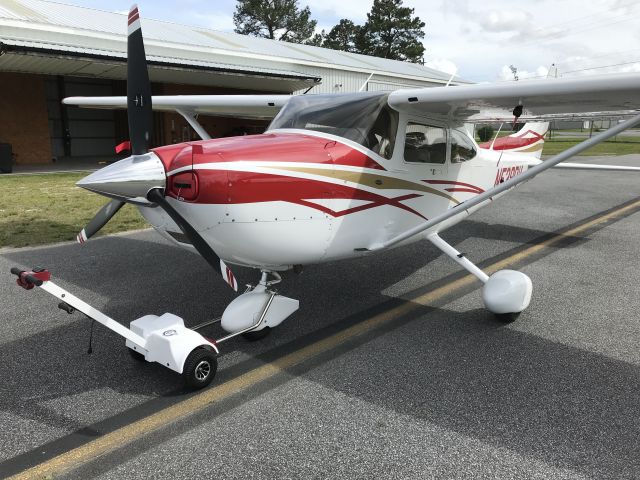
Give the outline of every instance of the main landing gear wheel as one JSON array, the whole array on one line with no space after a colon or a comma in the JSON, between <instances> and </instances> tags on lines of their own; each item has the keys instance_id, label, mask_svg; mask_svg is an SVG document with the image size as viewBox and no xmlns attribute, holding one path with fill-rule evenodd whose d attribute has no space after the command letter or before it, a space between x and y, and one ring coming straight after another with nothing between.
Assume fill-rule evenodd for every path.
<instances>
[{"instance_id":1,"label":"main landing gear wheel","mask_svg":"<svg viewBox=\"0 0 640 480\"><path fill-rule=\"evenodd\" d=\"M271 331L271 327L266 327L262 329L257 331L249 331L241 334L246 340L252 342L260 340L264 338L269 335Z\"/></svg>"},{"instance_id":2,"label":"main landing gear wheel","mask_svg":"<svg viewBox=\"0 0 640 480\"><path fill-rule=\"evenodd\" d=\"M185 362L182 376L187 387L198 389L203 388L210 384L217 372L217 361L215 352L202 348L197 348L190 353Z\"/></svg>"}]
</instances>

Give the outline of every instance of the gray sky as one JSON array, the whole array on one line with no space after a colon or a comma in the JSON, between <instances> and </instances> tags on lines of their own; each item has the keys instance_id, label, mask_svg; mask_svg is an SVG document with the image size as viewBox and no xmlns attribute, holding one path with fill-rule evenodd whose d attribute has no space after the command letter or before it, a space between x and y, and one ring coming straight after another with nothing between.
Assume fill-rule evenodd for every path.
<instances>
[{"instance_id":1,"label":"gray sky","mask_svg":"<svg viewBox=\"0 0 640 480\"><path fill-rule=\"evenodd\" d=\"M461 77L476 81L499 81L513 78L509 65L517 66L520 78L545 75L550 64L556 63L560 75L568 76L626 71L640 71L640 30L637 26L640 2L629 0L537 0L528 2L513 0L486 0L482 2L466 0L404 0L404 5L414 8L416 13L426 24L425 44L427 65L451 73L455 68ZM145 17L225 31L233 31L232 17L236 0L137 0L144 20ZM329 29L342 18L348 18L359 24L366 22L366 13L370 11L373 0L300 0L298 4L310 7L313 19L318 20L318 29ZM66 3L113 11L126 11L134 0L58 0Z\"/></svg>"}]
</instances>

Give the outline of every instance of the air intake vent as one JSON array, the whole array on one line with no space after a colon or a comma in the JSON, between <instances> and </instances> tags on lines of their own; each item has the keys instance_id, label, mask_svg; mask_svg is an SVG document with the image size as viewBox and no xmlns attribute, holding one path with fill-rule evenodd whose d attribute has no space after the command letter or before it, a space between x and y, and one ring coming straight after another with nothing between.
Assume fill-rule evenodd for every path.
<instances>
[{"instance_id":1,"label":"air intake vent","mask_svg":"<svg viewBox=\"0 0 640 480\"><path fill-rule=\"evenodd\" d=\"M170 194L179 200L190 201L194 201L198 195L198 178L196 173L192 171L183 172L170 177L169 182Z\"/></svg>"}]
</instances>

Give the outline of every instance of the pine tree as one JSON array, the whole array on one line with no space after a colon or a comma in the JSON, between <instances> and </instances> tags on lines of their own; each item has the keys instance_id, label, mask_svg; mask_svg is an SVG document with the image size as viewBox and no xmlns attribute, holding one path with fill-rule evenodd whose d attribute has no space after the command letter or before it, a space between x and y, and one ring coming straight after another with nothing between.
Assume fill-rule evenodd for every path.
<instances>
[{"instance_id":1,"label":"pine tree","mask_svg":"<svg viewBox=\"0 0 640 480\"><path fill-rule=\"evenodd\" d=\"M315 34L310 38L304 42L305 44L310 45L321 47L322 47L326 37L326 33L324 29L320 32L322 33L317 33Z\"/></svg>"},{"instance_id":2,"label":"pine tree","mask_svg":"<svg viewBox=\"0 0 640 480\"><path fill-rule=\"evenodd\" d=\"M330 30L325 36L321 47L348 52L357 52L356 44L356 40L360 27L354 24L351 20L345 19L341 19L339 23Z\"/></svg>"},{"instance_id":3,"label":"pine tree","mask_svg":"<svg viewBox=\"0 0 640 480\"><path fill-rule=\"evenodd\" d=\"M299 9L298 0L238 0L234 16L235 32L237 33L297 43L302 43L313 35L317 22L310 19L311 13L309 7Z\"/></svg>"},{"instance_id":4,"label":"pine tree","mask_svg":"<svg viewBox=\"0 0 640 480\"><path fill-rule=\"evenodd\" d=\"M420 63L424 63L424 53L425 49L421 41L425 35L423 29L425 25L417 16L413 17L414 9L402 6L402 0L374 0L371 12L367 14L367 21L362 28L362 32L356 37L356 47L359 53L380 57Z\"/></svg>"}]
</instances>

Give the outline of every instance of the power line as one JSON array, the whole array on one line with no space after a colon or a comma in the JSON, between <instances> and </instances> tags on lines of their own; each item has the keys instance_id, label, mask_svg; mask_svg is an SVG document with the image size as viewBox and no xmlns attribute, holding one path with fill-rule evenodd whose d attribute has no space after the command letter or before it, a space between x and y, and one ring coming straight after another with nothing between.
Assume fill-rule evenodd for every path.
<instances>
[{"instance_id":1,"label":"power line","mask_svg":"<svg viewBox=\"0 0 640 480\"><path fill-rule=\"evenodd\" d=\"M568 24L574 24L576 23L592 17L599 17L603 14L609 12L609 10L603 10L587 15L560 22L546 26L533 29L530 33L542 32L558 27ZM632 1L618 6L619 9L623 8L636 5L637 3L636 1ZM612 18L617 18L623 16L630 16L626 13L619 13Z\"/></svg>"},{"instance_id":2,"label":"power line","mask_svg":"<svg viewBox=\"0 0 640 480\"><path fill-rule=\"evenodd\" d=\"M562 73L564 74L573 73L584 71L601 69L620 66L635 64L640 64L640 60L636 60L636 61L625 62L607 65L586 68L567 71Z\"/></svg>"},{"instance_id":3,"label":"power line","mask_svg":"<svg viewBox=\"0 0 640 480\"><path fill-rule=\"evenodd\" d=\"M601 69L615 67L620 66L637 64L640 65L640 60L635 61L624 62L613 64L577 69L562 72L560 76L564 76L565 74L581 72L585 71ZM527 76L522 79L524 80L528 80L532 79L545 78L548 76L546 75L536 75L534 76ZM503 82L510 82L514 80L500 80Z\"/></svg>"},{"instance_id":4,"label":"power line","mask_svg":"<svg viewBox=\"0 0 640 480\"><path fill-rule=\"evenodd\" d=\"M635 21L635 18L627 15L625 18L617 19L609 19L605 22L600 24L595 24L575 29L568 29L562 32L559 32L555 34L550 34L545 37L533 39L529 41L519 44L520 47L543 43L547 43L551 41L570 36L590 30L630 21Z\"/></svg>"}]
</instances>

